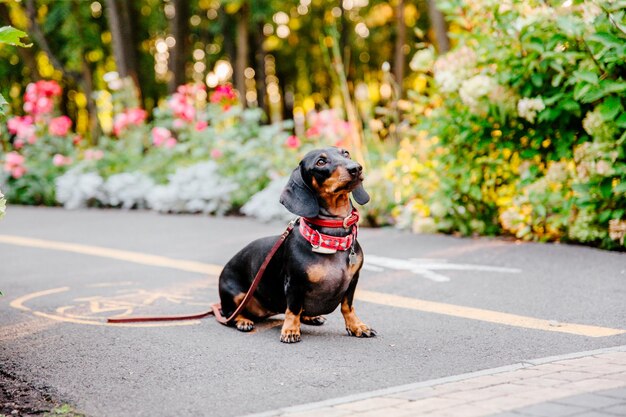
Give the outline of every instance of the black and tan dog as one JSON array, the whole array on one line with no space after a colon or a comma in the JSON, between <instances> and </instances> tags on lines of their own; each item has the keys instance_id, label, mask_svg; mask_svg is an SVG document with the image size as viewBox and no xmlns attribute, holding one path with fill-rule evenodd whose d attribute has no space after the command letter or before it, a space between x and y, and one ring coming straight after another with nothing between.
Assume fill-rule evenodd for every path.
<instances>
[{"instance_id":1,"label":"black and tan dog","mask_svg":"<svg viewBox=\"0 0 626 417\"><path fill-rule=\"evenodd\" d=\"M298 229L291 233L270 262L254 295L242 314L235 318L235 326L241 331L247 332L254 328L254 322L282 312L286 315L279 340L286 343L300 342L301 336L300 324L321 325L327 320L321 315L332 313L340 303L348 334L358 337L372 337L377 333L361 321L354 312L353 299L363 261L363 252L356 239L358 213L352 208L350 192L357 203L363 205L369 201L369 196L362 186L362 167L350 158L350 154L346 150L338 148L327 148L309 152L293 172L280 198L281 203L291 212L300 216ZM226 265L218 280L222 311L225 316L232 314L241 302L262 262L278 238L274 236L256 240L237 253Z\"/></svg>"}]
</instances>

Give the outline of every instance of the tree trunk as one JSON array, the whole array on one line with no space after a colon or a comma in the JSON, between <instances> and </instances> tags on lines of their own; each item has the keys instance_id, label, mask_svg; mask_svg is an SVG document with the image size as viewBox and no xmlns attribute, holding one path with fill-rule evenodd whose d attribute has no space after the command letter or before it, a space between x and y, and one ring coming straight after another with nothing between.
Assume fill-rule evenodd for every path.
<instances>
[{"instance_id":1,"label":"tree trunk","mask_svg":"<svg viewBox=\"0 0 626 417\"><path fill-rule=\"evenodd\" d=\"M136 87L139 85L138 81L136 57L134 47L133 28L129 13L129 6L127 0L106 0L107 17L110 31L111 30L113 51L118 73L122 78L131 77Z\"/></svg>"},{"instance_id":2,"label":"tree trunk","mask_svg":"<svg viewBox=\"0 0 626 417\"><path fill-rule=\"evenodd\" d=\"M265 69L265 61L266 53L263 46L264 35L263 34L263 22L256 24L257 29L257 33L255 37L256 50L255 57L255 64L256 68L255 72L257 93L257 99L258 107L265 110L265 101L266 87L265 80L266 76Z\"/></svg>"},{"instance_id":3,"label":"tree trunk","mask_svg":"<svg viewBox=\"0 0 626 417\"><path fill-rule=\"evenodd\" d=\"M244 3L238 13L236 47L236 54L234 74L234 79L235 87L239 92L241 99L241 103L245 106L246 101L245 96L246 92L245 79L245 70L248 66L249 47L248 40L248 24L249 20L248 5Z\"/></svg>"},{"instance_id":4,"label":"tree trunk","mask_svg":"<svg viewBox=\"0 0 626 417\"><path fill-rule=\"evenodd\" d=\"M176 88L186 82L186 61L188 56L189 44L189 27L188 23L189 19L189 5L187 0L171 0L174 7L175 13L170 22L170 31L176 42L175 46L170 51L170 69L172 76L169 81L168 86L169 93L175 92Z\"/></svg>"},{"instance_id":5,"label":"tree trunk","mask_svg":"<svg viewBox=\"0 0 626 417\"><path fill-rule=\"evenodd\" d=\"M446 24L443 13L436 7L436 0L428 0L428 7L430 23L432 29L435 35L435 40L439 54L449 51L450 47L450 41L447 33L447 29Z\"/></svg>"},{"instance_id":6,"label":"tree trunk","mask_svg":"<svg viewBox=\"0 0 626 417\"><path fill-rule=\"evenodd\" d=\"M398 89L398 98L402 97L404 71L405 61L404 46L406 42L406 26L404 16L404 9L405 5L404 0L398 0L398 3L396 7L396 33L394 57L393 73L397 83Z\"/></svg>"}]
</instances>

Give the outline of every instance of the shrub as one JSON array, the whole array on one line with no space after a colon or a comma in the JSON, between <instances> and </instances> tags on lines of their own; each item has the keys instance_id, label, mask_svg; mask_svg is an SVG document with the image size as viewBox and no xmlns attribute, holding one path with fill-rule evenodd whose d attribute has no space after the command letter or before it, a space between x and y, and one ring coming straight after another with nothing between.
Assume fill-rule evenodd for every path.
<instances>
[{"instance_id":1,"label":"shrub","mask_svg":"<svg viewBox=\"0 0 626 417\"><path fill-rule=\"evenodd\" d=\"M572 239L612 247L621 244L609 236L609 223L624 221L626 202L625 108L626 35L624 31L624 1L573 4L538 2L497 2L490 0L470 2L455 0L438 3L449 18L457 45L452 51L433 62L422 58L428 53L423 51L414 67L424 87L413 92L412 134L401 145L396 160L389 164L387 175L395 184L399 205L407 207L415 219L431 218L437 230L467 234L510 232L523 239L553 240Z\"/></svg>"}]
</instances>

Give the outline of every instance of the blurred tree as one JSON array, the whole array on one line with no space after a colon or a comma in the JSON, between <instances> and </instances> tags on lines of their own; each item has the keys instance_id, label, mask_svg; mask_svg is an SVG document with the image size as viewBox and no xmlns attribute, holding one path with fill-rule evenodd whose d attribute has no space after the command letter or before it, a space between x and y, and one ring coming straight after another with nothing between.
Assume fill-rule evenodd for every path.
<instances>
[{"instance_id":1,"label":"blurred tree","mask_svg":"<svg viewBox=\"0 0 626 417\"><path fill-rule=\"evenodd\" d=\"M186 64L189 57L190 41L189 37L190 33L189 23L190 7L188 0L172 0L166 3L166 16L169 20L170 32L175 41L174 45L170 49L170 65L171 77L168 83L168 92L173 93L178 86L187 83Z\"/></svg>"},{"instance_id":2,"label":"blurred tree","mask_svg":"<svg viewBox=\"0 0 626 417\"><path fill-rule=\"evenodd\" d=\"M117 71L122 78L131 77L134 81L136 88L140 87L138 76L136 57L136 43L134 26L134 22L130 17L130 10L128 0L105 0L106 4L108 25L112 36L112 48L115 59Z\"/></svg>"},{"instance_id":3,"label":"blurred tree","mask_svg":"<svg viewBox=\"0 0 626 417\"><path fill-rule=\"evenodd\" d=\"M447 25L446 25L443 13L437 8L436 0L428 0L428 7L430 26L434 34L434 40L439 53L442 54L450 50L450 42L447 31Z\"/></svg>"},{"instance_id":4,"label":"blurred tree","mask_svg":"<svg viewBox=\"0 0 626 417\"><path fill-rule=\"evenodd\" d=\"M406 31L405 16L405 0L397 0L397 3L395 11L396 29L395 40L393 74L398 83L399 92L398 90L400 98L402 95L402 81L404 77L404 71L406 63L405 56Z\"/></svg>"}]
</instances>

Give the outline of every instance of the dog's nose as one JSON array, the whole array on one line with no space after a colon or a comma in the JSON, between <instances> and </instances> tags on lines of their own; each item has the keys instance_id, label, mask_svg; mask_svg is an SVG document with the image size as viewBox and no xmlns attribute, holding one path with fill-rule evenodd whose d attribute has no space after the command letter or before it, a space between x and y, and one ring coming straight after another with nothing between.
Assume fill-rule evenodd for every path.
<instances>
[{"instance_id":1,"label":"dog's nose","mask_svg":"<svg viewBox=\"0 0 626 417\"><path fill-rule=\"evenodd\" d=\"M354 178L358 177L361 173L362 172L362 168L361 165L355 163L348 166L347 165L347 170L352 177Z\"/></svg>"}]
</instances>

